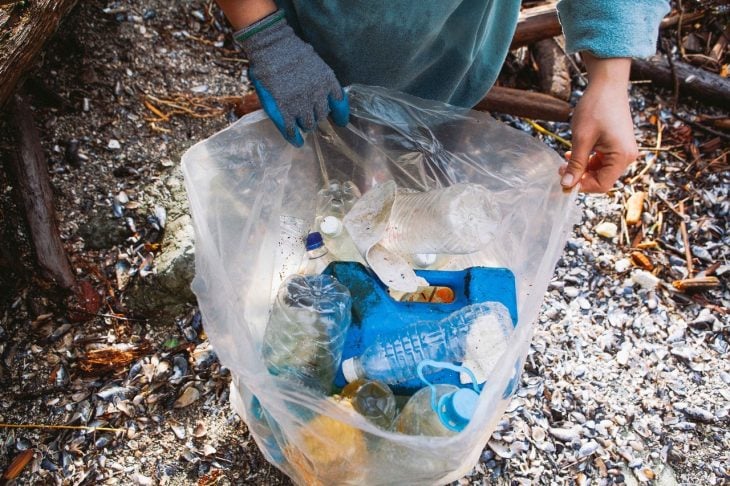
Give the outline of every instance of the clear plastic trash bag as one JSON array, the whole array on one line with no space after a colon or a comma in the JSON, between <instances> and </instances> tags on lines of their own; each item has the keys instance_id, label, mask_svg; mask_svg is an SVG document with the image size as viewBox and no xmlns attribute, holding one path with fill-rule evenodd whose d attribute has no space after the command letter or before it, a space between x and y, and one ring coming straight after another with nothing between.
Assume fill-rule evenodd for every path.
<instances>
[{"instance_id":1,"label":"clear plastic trash bag","mask_svg":"<svg viewBox=\"0 0 730 486\"><path fill-rule=\"evenodd\" d=\"M350 88L351 122L345 129L324 122L316 132L308 135L303 149L287 144L263 112L254 112L185 152L182 162L195 232L196 272L193 284L209 338L223 364L233 375L231 403L244 419L265 457L300 484L443 484L464 476L475 464L518 384L534 325L551 275L576 217L574 194L563 194L556 171L562 159L541 142L482 113L417 98L380 88L355 85ZM269 374L261 355L262 340L276 289L299 266L305 253L302 237L314 221L317 192L330 180L353 181L364 194L376 185L393 179L399 187L421 191L462 183L479 183L493 194L502 218L498 236L478 252L451 260L443 269L461 269L473 266L507 267L516 277L519 321L511 344L486 382L474 417L462 434L448 438L403 435L380 429L349 408Z\"/></svg>"}]
</instances>

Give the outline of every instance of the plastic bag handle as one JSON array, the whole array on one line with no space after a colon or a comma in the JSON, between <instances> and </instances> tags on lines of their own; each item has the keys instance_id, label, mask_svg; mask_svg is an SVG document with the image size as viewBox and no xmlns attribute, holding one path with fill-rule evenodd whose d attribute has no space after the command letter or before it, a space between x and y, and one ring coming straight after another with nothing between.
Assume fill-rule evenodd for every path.
<instances>
[{"instance_id":1,"label":"plastic bag handle","mask_svg":"<svg viewBox=\"0 0 730 486\"><path fill-rule=\"evenodd\" d=\"M477 394L481 393L481 389L477 383L477 380L474 374L469 368L451 363L432 360L422 360L417 366L417 372L419 379L429 387L431 391L431 405L435 413L438 413L439 405L436 399L436 386L424 377L423 368L427 366L459 372L466 372L471 379L472 387Z\"/></svg>"}]
</instances>

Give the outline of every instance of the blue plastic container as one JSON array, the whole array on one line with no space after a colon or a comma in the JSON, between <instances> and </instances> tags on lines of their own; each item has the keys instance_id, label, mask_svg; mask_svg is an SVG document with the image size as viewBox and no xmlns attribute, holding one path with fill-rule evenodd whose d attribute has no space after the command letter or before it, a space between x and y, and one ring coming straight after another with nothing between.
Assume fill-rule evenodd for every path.
<instances>
[{"instance_id":1,"label":"blue plastic container","mask_svg":"<svg viewBox=\"0 0 730 486\"><path fill-rule=\"evenodd\" d=\"M390 296L387 288L368 268L357 262L332 262L323 273L334 276L339 282L349 289L352 297L352 323L346 337L342 359L358 356L373 343L378 335L389 333L419 321L438 321L467 305L486 302L500 302L509 310L513 325L517 324L517 309L514 273L505 268L474 267L460 271L415 270L417 275L427 280L431 286L450 287L454 293L454 302L447 303L398 302ZM443 383L461 386L458 373L444 370L428 377L432 383ZM415 379L392 387L395 394L411 395L424 386L419 379ZM340 367L335 378L335 387L344 387L347 383Z\"/></svg>"}]
</instances>

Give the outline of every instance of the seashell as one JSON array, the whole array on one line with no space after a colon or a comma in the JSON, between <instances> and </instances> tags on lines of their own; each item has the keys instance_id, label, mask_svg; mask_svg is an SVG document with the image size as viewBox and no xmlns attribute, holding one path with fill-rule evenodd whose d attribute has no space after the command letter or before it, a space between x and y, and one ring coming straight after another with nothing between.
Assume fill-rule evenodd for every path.
<instances>
[{"instance_id":1,"label":"seashell","mask_svg":"<svg viewBox=\"0 0 730 486\"><path fill-rule=\"evenodd\" d=\"M564 442L570 442L580 439L580 434L576 428L569 429L563 428L550 428L549 431L550 435Z\"/></svg>"},{"instance_id":2,"label":"seashell","mask_svg":"<svg viewBox=\"0 0 730 486\"><path fill-rule=\"evenodd\" d=\"M506 459L510 459L514 456L514 452L510 449L509 445L501 441L495 440L491 440L487 443L491 450L495 452L495 454L502 458Z\"/></svg>"},{"instance_id":3,"label":"seashell","mask_svg":"<svg viewBox=\"0 0 730 486\"><path fill-rule=\"evenodd\" d=\"M130 387L122 386L111 386L103 389L96 393L96 395L103 400L109 401L115 398L125 398L132 393L136 391L136 389Z\"/></svg>"},{"instance_id":4,"label":"seashell","mask_svg":"<svg viewBox=\"0 0 730 486\"><path fill-rule=\"evenodd\" d=\"M205 425L203 421L198 421L196 424L194 429L192 435L197 438L201 438L205 436L207 434L207 430Z\"/></svg>"},{"instance_id":5,"label":"seashell","mask_svg":"<svg viewBox=\"0 0 730 486\"><path fill-rule=\"evenodd\" d=\"M178 439L182 440L184 439L186 435L186 431L184 426L178 422L173 420L169 420L168 422L174 434Z\"/></svg>"},{"instance_id":6,"label":"seashell","mask_svg":"<svg viewBox=\"0 0 730 486\"><path fill-rule=\"evenodd\" d=\"M586 457L591 455L596 452L600 448L599 444L595 441L591 440L583 444L580 448L578 452L578 457Z\"/></svg>"},{"instance_id":7,"label":"seashell","mask_svg":"<svg viewBox=\"0 0 730 486\"><path fill-rule=\"evenodd\" d=\"M189 386L178 398L173 405L174 408L183 408L188 406L193 403L199 399L201 395L199 390L193 386Z\"/></svg>"}]
</instances>

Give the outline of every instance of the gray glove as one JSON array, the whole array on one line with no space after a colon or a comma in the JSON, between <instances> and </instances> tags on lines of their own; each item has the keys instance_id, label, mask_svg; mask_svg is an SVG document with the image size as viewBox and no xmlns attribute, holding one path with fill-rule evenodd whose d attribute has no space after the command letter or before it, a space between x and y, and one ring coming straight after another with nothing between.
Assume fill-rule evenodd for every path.
<instances>
[{"instance_id":1,"label":"gray glove","mask_svg":"<svg viewBox=\"0 0 730 486\"><path fill-rule=\"evenodd\" d=\"M333 122L344 127L349 121L349 102L333 71L317 54L311 46L297 37L291 27L286 23L284 10L279 10L236 33L235 38L241 45L249 60L248 75L257 93L263 108L287 141L298 147L303 145L304 141L299 129L310 131L331 112Z\"/></svg>"}]
</instances>

